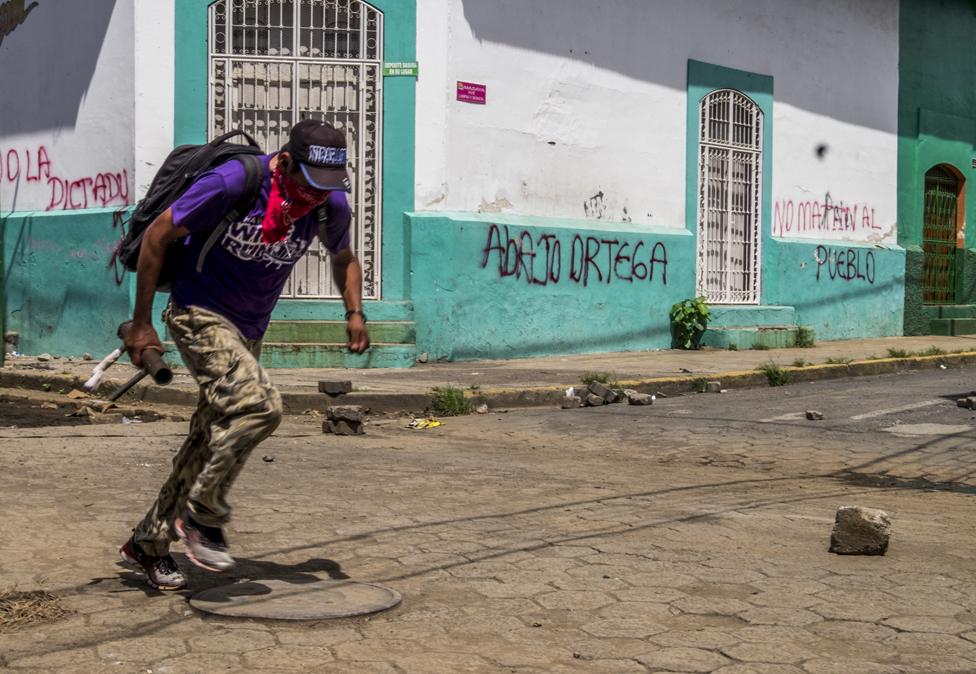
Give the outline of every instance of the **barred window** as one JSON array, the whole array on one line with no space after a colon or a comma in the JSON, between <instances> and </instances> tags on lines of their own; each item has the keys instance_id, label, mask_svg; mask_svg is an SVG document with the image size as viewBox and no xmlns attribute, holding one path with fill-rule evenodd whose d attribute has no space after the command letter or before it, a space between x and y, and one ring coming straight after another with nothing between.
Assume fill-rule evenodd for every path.
<instances>
[{"instance_id":1,"label":"barred window","mask_svg":"<svg viewBox=\"0 0 976 674\"><path fill-rule=\"evenodd\" d=\"M281 148L287 141L292 125L305 118L325 120L344 133L348 144L349 172L354 186L349 197L353 213L352 232L353 248L363 266L363 298L379 299L380 291L382 75L383 13L361 0L220 0L210 6L209 134L212 138L233 129L242 129L254 137L269 153ZM317 242L297 265L283 294L285 298L338 298L325 249Z\"/></svg>"},{"instance_id":2,"label":"barred window","mask_svg":"<svg viewBox=\"0 0 976 674\"><path fill-rule=\"evenodd\" d=\"M702 101L700 109L699 144L697 292L715 304L754 304L760 301L761 242L760 215L762 184L762 161L763 117L761 109L750 99L737 91L725 89L711 92Z\"/></svg>"}]
</instances>

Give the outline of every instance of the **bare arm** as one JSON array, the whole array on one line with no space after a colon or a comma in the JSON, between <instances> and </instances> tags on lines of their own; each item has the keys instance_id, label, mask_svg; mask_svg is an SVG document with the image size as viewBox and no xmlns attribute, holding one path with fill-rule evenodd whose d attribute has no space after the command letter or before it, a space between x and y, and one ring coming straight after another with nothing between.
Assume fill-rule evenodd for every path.
<instances>
[{"instance_id":1,"label":"bare arm","mask_svg":"<svg viewBox=\"0 0 976 674\"><path fill-rule=\"evenodd\" d=\"M163 348L152 323L152 309L157 285L168 245L179 238L189 234L187 229L174 227L171 209L167 209L148 227L143 236L137 268L137 285L132 327L128 335L125 346L134 365L141 366L141 354L144 349L152 348L162 352Z\"/></svg>"},{"instance_id":2,"label":"bare arm","mask_svg":"<svg viewBox=\"0 0 976 674\"><path fill-rule=\"evenodd\" d=\"M333 277L342 294L346 310L362 312L362 270L359 262L350 248L347 248L332 256ZM363 353L370 345L368 333L362 313L350 315L347 324L347 332L349 339L347 346L352 353Z\"/></svg>"}]
</instances>

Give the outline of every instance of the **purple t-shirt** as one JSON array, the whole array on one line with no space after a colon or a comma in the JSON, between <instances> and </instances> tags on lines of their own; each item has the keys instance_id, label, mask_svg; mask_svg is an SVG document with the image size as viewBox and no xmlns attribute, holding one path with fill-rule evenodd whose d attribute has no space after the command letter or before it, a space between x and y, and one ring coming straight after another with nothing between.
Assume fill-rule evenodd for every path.
<instances>
[{"instance_id":1,"label":"purple t-shirt","mask_svg":"<svg viewBox=\"0 0 976 674\"><path fill-rule=\"evenodd\" d=\"M182 306L196 306L213 311L227 318L249 339L260 339L266 330L273 310L294 265L303 255L319 231L315 210L297 221L282 241L269 245L262 241L262 224L271 187L271 175L268 167L272 154L262 157L266 171L259 197L246 217L230 225L207 255L201 273L196 271L199 255L213 228L225 217L244 190L245 172L241 162L232 160L200 176L188 190L171 205L175 227L184 227L191 232L182 250L182 259L171 293L173 302ZM330 252L337 253L349 247L351 212L344 192L332 191L326 200L327 220L324 245Z\"/></svg>"}]
</instances>

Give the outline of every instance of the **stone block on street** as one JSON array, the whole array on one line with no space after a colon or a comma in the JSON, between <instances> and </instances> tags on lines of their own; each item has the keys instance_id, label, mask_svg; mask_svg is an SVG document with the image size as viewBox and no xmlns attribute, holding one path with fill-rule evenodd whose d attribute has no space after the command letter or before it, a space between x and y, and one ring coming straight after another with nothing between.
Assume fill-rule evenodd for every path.
<instances>
[{"instance_id":1,"label":"stone block on street","mask_svg":"<svg viewBox=\"0 0 976 674\"><path fill-rule=\"evenodd\" d=\"M805 414L807 420L823 420L824 416L821 412L814 410L808 410Z\"/></svg>"},{"instance_id":2,"label":"stone block on street","mask_svg":"<svg viewBox=\"0 0 976 674\"><path fill-rule=\"evenodd\" d=\"M352 392L352 381L324 381L319 381L318 387L320 393L324 393L333 396L343 395Z\"/></svg>"},{"instance_id":3,"label":"stone block on street","mask_svg":"<svg viewBox=\"0 0 976 674\"><path fill-rule=\"evenodd\" d=\"M589 393L599 396L605 400L609 397L613 398L617 397L611 388L598 381L593 381L588 386Z\"/></svg>"},{"instance_id":4,"label":"stone block on street","mask_svg":"<svg viewBox=\"0 0 976 674\"><path fill-rule=\"evenodd\" d=\"M720 381L708 381L705 385L705 389L704 389L706 393L719 393L722 389L722 385Z\"/></svg>"},{"instance_id":5,"label":"stone block on street","mask_svg":"<svg viewBox=\"0 0 976 674\"><path fill-rule=\"evenodd\" d=\"M588 406L601 406L605 404L604 398L600 396L593 393L589 393L585 398L585 404Z\"/></svg>"},{"instance_id":6,"label":"stone block on street","mask_svg":"<svg viewBox=\"0 0 976 674\"><path fill-rule=\"evenodd\" d=\"M359 422L339 420L327 420L323 422L323 433L347 436L352 435L363 435L365 432L363 423Z\"/></svg>"},{"instance_id":7,"label":"stone block on street","mask_svg":"<svg viewBox=\"0 0 976 674\"><path fill-rule=\"evenodd\" d=\"M832 531L829 551L837 554L884 555L888 547L891 529L891 518L885 511L854 506L846 506L838 509Z\"/></svg>"},{"instance_id":8,"label":"stone block on street","mask_svg":"<svg viewBox=\"0 0 976 674\"><path fill-rule=\"evenodd\" d=\"M655 399L653 395L641 393L637 391L628 389L624 391L627 400L630 405L651 405Z\"/></svg>"},{"instance_id":9,"label":"stone block on street","mask_svg":"<svg viewBox=\"0 0 976 674\"><path fill-rule=\"evenodd\" d=\"M582 399L578 396L567 396L562 399L561 404L561 409L573 409L578 408L582 406Z\"/></svg>"},{"instance_id":10,"label":"stone block on street","mask_svg":"<svg viewBox=\"0 0 976 674\"><path fill-rule=\"evenodd\" d=\"M326 416L328 420L337 421L343 421L361 423L364 418L364 412L362 406L354 405L346 405L342 406L331 406L326 409Z\"/></svg>"}]
</instances>

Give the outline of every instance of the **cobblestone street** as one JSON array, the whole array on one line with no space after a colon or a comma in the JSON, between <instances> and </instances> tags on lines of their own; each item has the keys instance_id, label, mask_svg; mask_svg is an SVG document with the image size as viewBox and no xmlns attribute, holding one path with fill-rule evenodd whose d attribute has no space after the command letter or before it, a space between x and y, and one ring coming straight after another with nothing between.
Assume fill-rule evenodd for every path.
<instances>
[{"instance_id":1,"label":"cobblestone street","mask_svg":"<svg viewBox=\"0 0 976 674\"><path fill-rule=\"evenodd\" d=\"M316 416L293 416L254 454L230 498L237 507L229 536L240 565L226 576L207 575L189 564L178 545L173 548L192 585L188 592L168 596L149 590L139 576L117 564L117 549L153 498L187 424L181 422L0 429L1 586L53 592L72 613L56 622L0 633L0 666L24 672L350 672L416 674L475 672L700 672L788 674L976 671L976 562L972 548L976 426L972 411L955 407L955 397L970 391L972 370L949 370L658 400L652 407L613 406L569 411L538 409L447 419L440 429L410 431L404 418L376 418L362 438L322 436ZM295 583L346 577L390 586L404 596L399 608L367 618L302 624L224 619L197 613L186 602L193 591L238 579L285 579ZM835 556L826 551L835 508L855 504L886 510L894 521L891 547L884 557ZM808 408L824 412L824 422L802 419Z\"/></svg>"}]
</instances>

